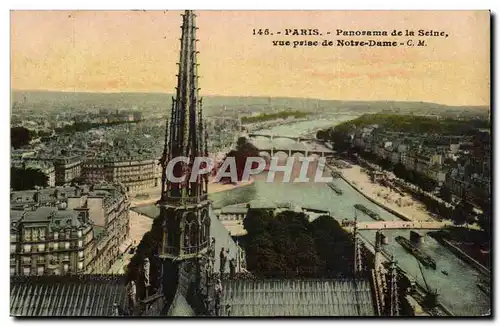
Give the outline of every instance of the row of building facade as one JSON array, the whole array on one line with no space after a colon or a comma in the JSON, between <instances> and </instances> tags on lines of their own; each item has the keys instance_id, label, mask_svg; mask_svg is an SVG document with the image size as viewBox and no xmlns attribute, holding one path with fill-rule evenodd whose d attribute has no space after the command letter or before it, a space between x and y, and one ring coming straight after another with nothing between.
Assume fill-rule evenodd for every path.
<instances>
[{"instance_id":1,"label":"row of building facade","mask_svg":"<svg viewBox=\"0 0 500 326\"><path fill-rule=\"evenodd\" d=\"M111 266L130 245L129 200L126 191L122 185L112 185L103 184L94 186L57 187L25 191L11 192L10 229L10 275L61 275L68 274L107 273Z\"/></svg>"},{"instance_id":2,"label":"row of building facade","mask_svg":"<svg viewBox=\"0 0 500 326\"><path fill-rule=\"evenodd\" d=\"M128 192L140 192L141 190L153 188L159 186L161 175L161 168L158 164L158 159L145 159L132 157L124 158L107 159L93 158L84 158L81 156L75 156L48 158L40 158L36 156L34 152L24 153L21 151L13 152L12 165L18 167L38 169L48 176L48 186L51 187L68 184L74 181L84 184L95 184L103 182L112 183L119 183L124 184Z\"/></svg>"},{"instance_id":3,"label":"row of building facade","mask_svg":"<svg viewBox=\"0 0 500 326\"><path fill-rule=\"evenodd\" d=\"M371 126L356 131L351 138L351 143L354 147L373 154L380 158L388 160L394 165L400 163L409 171L414 171L428 177L441 186L445 185L457 196L479 201L491 197L491 138L487 131L478 131L477 135L465 136L435 136L415 135L399 132L390 132L376 126Z\"/></svg>"}]
</instances>

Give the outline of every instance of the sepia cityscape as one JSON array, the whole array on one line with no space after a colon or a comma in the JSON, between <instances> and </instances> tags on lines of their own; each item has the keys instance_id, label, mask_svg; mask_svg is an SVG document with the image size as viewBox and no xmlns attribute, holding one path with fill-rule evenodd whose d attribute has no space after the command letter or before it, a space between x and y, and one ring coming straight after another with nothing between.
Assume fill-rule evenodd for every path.
<instances>
[{"instance_id":1,"label":"sepia cityscape","mask_svg":"<svg viewBox=\"0 0 500 326\"><path fill-rule=\"evenodd\" d=\"M303 96L303 74L290 75L289 85L280 68L274 68L273 81L264 81L250 65L275 66L286 65L271 50L282 53L284 62L320 49L278 49L267 39L269 49L249 55L249 48L218 43L220 56L233 58L226 67L203 56L202 45L215 41L201 33L202 29L228 36L236 31L216 31L216 20L226 16L248 29L249 39L258 40L280 30L272 15L287 17L288 12L184 12L155 11L91 12L11 11L12 38L10 192L10 315L17 317L157 317L302 317L491 316L492 266L492 139L488 79L479 74L489 71L489 12L383 12L391 22L407 19L436 24L433 31L421 30L422 37L443 38L469 26L459 24L460 14L485 35L483 48L456 51L457 63L476 55L477 75L458 67L447 86L454 91L475 93L453 97L434 89L427 92L432 98L415 99L402 90L405 70L379 75L370 70L366 75L375 85L356 89L359 96L352 98L358 72L348 74L345 62L328 66L340 71L308 72L316 92L338 81L338 89L351 88L345 98L336 94ZM118 30L146 20L157 26L179 26L172 30L156 30L175 50L176 66L151 72L149 81L141 77L136 80L154 84L150 92L128 88L134 60L155 60L145 44L125 41L141 35L142 26L128 34ZM63 54L56 43L35 49L37 42L26 26L50 15L55 15L40 30L54 31L55 22L67 20L69 24L84 24L72 32L58 31L72 47L86 46L81 58L74 53L74 68L59 67L68 76L55 81L44 76L45 67L34 58L40 54L45 62ZM283 29L283 37L321 37L325 28L309 25L313 14L320 21L367 17L367 12L289 12L306 29ZM103 56L94 66L75 62L93 51L90 39L74 37L78 34L92 35L100 45L109 36L134 48L124 54L132 63L116 62ZM408 56L410 70L419 68L417 49L398 50L392 47L352 60L375 67ZM454 55L437 49L433 60L410 88L426 87L439 56ZM243 84L262 88L253 95L234 91L240 88L224 76L241 73ZM270 29L252 29L252 19L269 19ZM333 31L352 30L353 39L368 35L339 25ZM205 64L215 73L208 77L199 74ZM304 69L331 59L313 59ZM123 25L105 25L121 16ZM30 77L47 82L35 88ZM443 23L448 13L457 25ZM376 37L391 37L391 32L377 32ZM103 80L109 81L108 88L99 86ZM375 30L390 29L382 23ZM111 83L120 73L124 79ZM211 89L211 96L204 93L205 86ZM426 39L429 47L438 45ZM107 61L109 71L101 67Z\"/></svg>"}]
</instances>

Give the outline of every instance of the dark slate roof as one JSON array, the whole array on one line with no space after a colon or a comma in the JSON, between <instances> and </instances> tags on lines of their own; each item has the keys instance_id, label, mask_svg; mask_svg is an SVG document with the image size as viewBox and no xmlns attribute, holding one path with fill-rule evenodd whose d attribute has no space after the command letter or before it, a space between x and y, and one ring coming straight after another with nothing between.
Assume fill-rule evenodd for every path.
<instances>
[{"instance_id":1,"label":"dark slate roof","mask_svg":"<svg viewBox=\"0 0 500 326\"><path fill-rule=\"evenodd\" d=\"M11 209L10 214L11 222L33 222L48 223L51 229L56 231L61 229L75 227L77 228L83 226L83 224L77 212L71 209L60 209L53 207L42 206L37 208L24 210Z\"/></svg>"},{"instance_id":2,"label":"dark slate roof","mask_svg":"<svg viewBox=\"0 0 500 326\"><path fill-rule=\"evenodd\" d=\"M183 295L178 292L177 292L174 298L173 302L170 307L167 314L168 316L177 317L191 317L196 315L194 311L187 301Z\"/></svg>"},{"instance_id":3,"label":"dark slate roof","mask_svg":"<svg viewBox=\"0 0 500 326\"><path fill-rule=\"evenodd\" d=\"M25 212L24 210L12 210L11 208L10 213L10 221L13 222L18 222L23 216Z\"/></svg>"},{"instance_id":4,"label":"dark slate roof","mask_svg":"<svg viewBox=\"0 0 500 326\"><path fill-rule=\"evenodd\" d=\"M10 303L10 315L31 317L44 316L114 316L114 306L115 302L120 308L125 308L127 299L124 276L104 275L87 275L75 276L17 276L11 278Z\"/></svg>"},{"instance_id":5,"label":"dark slate roof","mask_svg":"<svg viewBox=\"0 0 500 326\"><path fill-rule=\"evenodd\" d=\"M164 315L165 305L166 307L165 297L160 293L153 295L153 297L149 297L144 307L145 308L140 314L140 316L148 317L151 316L155 316L155 317Z\"/></svg>"},{"instance_id":6,"label":"dark slate roof","mask_svg":"<svg viewBox=\"0 0 500 326\"><path fill-rule=\"evenodd\" d=\"M27 210L25 216L23 220L32 222L37 221L48 221L53 213L54 215L58 208L52 207L39 207L34 210Z\"/></svg>"},{"instance_id":7,"label":"dark slate roof","mask_svg":"<svg viewBox=\"0 0 500 326\"><path fill-rule=\"evenodd\" d=\"M354 280L277 280L270 279L266 280L228 280L223 283L223 297L221 301L222 316L228 316L226 305L230 305L230 316L354 316L371 316L375 315L370 285L369 281L365 280L355 282Z\"/></svg>"}]
</instances>

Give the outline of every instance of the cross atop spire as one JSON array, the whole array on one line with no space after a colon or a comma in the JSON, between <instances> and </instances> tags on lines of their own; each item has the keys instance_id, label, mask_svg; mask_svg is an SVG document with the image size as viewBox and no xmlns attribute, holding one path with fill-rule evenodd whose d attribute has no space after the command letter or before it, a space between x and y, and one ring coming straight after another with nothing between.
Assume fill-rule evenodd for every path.
<instances>
[{"instance_id":1,"label":"cross atop spire","mask_svg":"<svg viewBox=\"0 0 500 326\"><path fill-rule=\"evenodd\" d=\"M207 181L206 176L197 176L195 182L190 182L190 173L193 169L193 164L196 157L206 156L207 152L204 125L202 119L202 102L199 97L197 53L196 47L197 41L196 36L196 15L191 11L187 10L183 15L181 43L180 51L179 70L177 77L176 97L172 99L172 107L170 124L166 131L164 153L161 162L163 167L162 186L162 202L177 203L196 203L205 199L207 192ZM178 157L185 157L190 159L189 163L178 162L167 172L167 163ZM170 174L177 178L185 176L185 182L172 182L166 177Z\"/></svg>"}]
</instances>

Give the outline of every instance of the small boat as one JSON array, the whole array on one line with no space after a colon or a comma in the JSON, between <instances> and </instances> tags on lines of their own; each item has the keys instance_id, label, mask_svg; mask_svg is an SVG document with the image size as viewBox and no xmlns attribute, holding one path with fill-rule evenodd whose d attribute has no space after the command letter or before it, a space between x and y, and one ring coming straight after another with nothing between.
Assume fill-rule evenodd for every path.
<instances>
[{"instance_id":1,"label":"small boat","mask_svg":"<svg viewBox=\"0 0 500 326\"><path fill-rule=\"evenodd\" d=\"M419 260L424 266L429 267L435 270L436 270L436 263L434 259L424 253L410 241L406 238L402 236L396 236L395 239L400 245Z\"/></svg>"},{"instance_id":2,"label":"small boat","mask_svg":"<svg viewBox=\"0 0 500 326\"><path fill-rule=\"evenodd\" d=\"M448 275L448 272L445 270L441 270L441 271L444 275Z\"/></svg>"}]
</instances>

